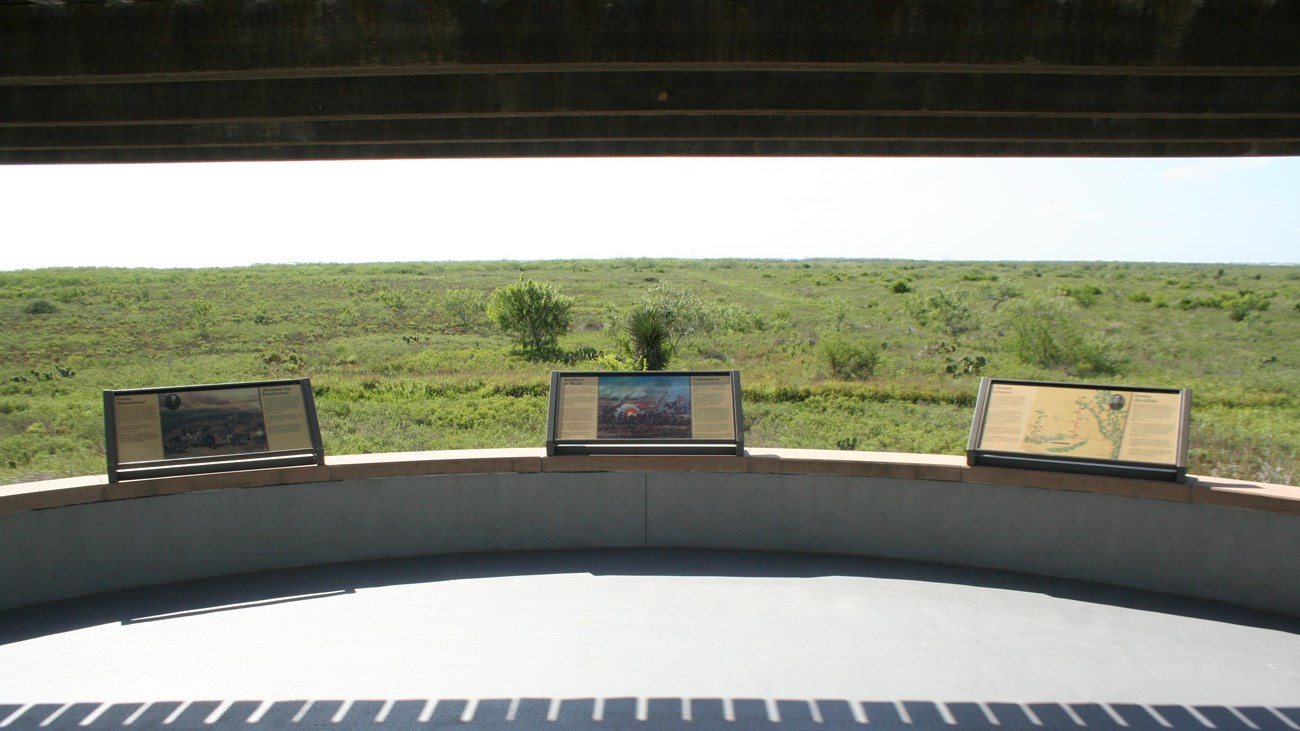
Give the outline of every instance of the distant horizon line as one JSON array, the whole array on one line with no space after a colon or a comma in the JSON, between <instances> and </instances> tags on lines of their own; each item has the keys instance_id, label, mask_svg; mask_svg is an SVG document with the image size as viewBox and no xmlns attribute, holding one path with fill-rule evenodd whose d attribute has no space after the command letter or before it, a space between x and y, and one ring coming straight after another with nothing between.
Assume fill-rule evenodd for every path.
<instances>
[{"instance_id":1,"label":"distant horizon line","mask_svg":"<svg viewBox=\"0 0 1300 731\"><path fill-rule=\"evenodd\" d=\"M175 271L231 269L266 267L443 265L555 264L589 262L645 262L649 263L672 262L697 263L725 262L788 263L906 263L929 264L1040 265L1103 264L1193 266L1292 267L1300 266L1300 262L1187 261L1078 259L925 259L866 257L833 257L829 256L792 258L778 257L646 257L623 256L599 258L595 257L540 259L481 259L447 260L434 259L418 260L256 262L245 264L198 265L57 265L0 269L4 273L80 270L134 270Z\"/></svg>"}]
</instances>

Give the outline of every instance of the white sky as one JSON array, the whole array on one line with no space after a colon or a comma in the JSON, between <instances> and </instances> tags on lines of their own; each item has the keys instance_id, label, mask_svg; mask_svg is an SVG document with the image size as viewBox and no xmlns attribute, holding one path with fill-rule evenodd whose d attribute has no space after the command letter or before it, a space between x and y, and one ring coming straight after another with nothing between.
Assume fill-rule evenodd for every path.
<instances>
[{"instance_id":1,"label":"white sky","mask_svg":"<svg viewBox=\"0 0 1300 731\"><path fill-rule=\"evenodd\" d=\"M69 166L0 166L0 270L61 266L198 267L280 262L346 262L635 257L880 258L979 260L1093 260L1300 263L1300 158L1227 158L1223 159L603 158Z\"/></svg>"}]
</instances>

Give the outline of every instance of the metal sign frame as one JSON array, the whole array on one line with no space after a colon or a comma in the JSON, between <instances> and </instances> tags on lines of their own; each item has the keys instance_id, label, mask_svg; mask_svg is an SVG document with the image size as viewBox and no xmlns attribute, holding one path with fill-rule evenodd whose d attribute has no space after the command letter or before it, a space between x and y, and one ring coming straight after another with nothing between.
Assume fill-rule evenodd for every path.
<instances>
[{"instance_id":1,"label":"metal sign frame","mask_svg":"<svg viewBox=\"0 0 1300 731\"><path fill-rule=\"evenodd\" d=\"M107 475L110 483L128 480L264 468L324 464L324 451L310 378L215 384L200 384L172 387L154 387L103 391ZM261 420L262 438L268 447L260 450L252 440L229 437L221 450L214 445L199 445L201 451L223 451L219 454L202 454L191 456L167 456L168 447L164 442L163 412L167 409L177 409L186 398L202 395L210 399L224 392L257 389L260 397L265 389L296 387L299 391L303 413L298 429L304 431L307 445L286 449L271 449L265 414L259 405L258 416ZM136 398L142 405L141 414L147 415L153 397L157 397L158 418L154 425L147 419L140 423L145 430L155 429L157 444L162 457L135 459L120 441L123 426L119 398ZM176 452L189 452L187 447L176 447ZM250 416L247 411L230 416ZM176 398L176 406L169 406L171 398Z\"/></svg>"},{"instance_id":2,"label":"metal sign frame","mask_svg":"<svg viewBox=\"0 0 1300 731\"><path fill-rule=\"evenodd\" d=\"M1139 387L1122 385L1057 382L986 378L981 379L974 416L966 450L968 465L1007 467L1168 481L1181 483L1186 481L1191 394L1191 389ZM1119 408L1123 408L1123 394L1174 396L1178 411L1166 427L1173 430L1172 439L1173 459L1145 461L1138 459L1123 459L1092 456L1082 457L1039 451L1008 449L993 449L982 447L990 426L989 412L996 386L1019 386L1098 393L1119 392ZM1129 438L1128 428L1130 411L1126 416L1123 438Z\"/></svg>"},{"instance_id":3,"label":"metal sign frame","mask_svg":"<svg viewBox=\"0 0 1300 731\"><path fill-rule=\"evenodd\" d=\"M548 457L560 454L592 455L599 454L709 454L744 455L743 419L739 370L725 371L552 371L551 376L547 423L546 450ZM580 415L590 433L576 438L568 434L565 426L562 401L565 393L580 383L589 391L593 386L587 379L594 379L596 390L603 383L623 382L628 386L657 379L678 378L688 379L701 377L726 377L730 402L726 422L730 432L728 437L689 438L677 437L612 437L599 435L601 419L598 395L593 398L589 395ZM696 403L691 400L689 416L693 430Z\"/></svg>"}]
</instances>

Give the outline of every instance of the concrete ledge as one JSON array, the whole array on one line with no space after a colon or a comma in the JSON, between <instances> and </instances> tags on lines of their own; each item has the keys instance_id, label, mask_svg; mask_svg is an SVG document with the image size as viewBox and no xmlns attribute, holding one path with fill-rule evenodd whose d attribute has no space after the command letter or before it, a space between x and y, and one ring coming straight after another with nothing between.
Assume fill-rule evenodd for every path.
<instances>
[{"instance_id":1,"label":"concrete ledge","mask_svg":"<svg viewBox=\"0 0 1300 731\"><path fill-rule=\"evenodd\" d=\"M1211 477L1191 477L1189 481L1190 500L1200 504L1227 506L1282 513L1300 516L1300 487L1251 482Z\"/></svg>"},{"instance_id":2,"label":"concrete ledge","mask_svg":"<svg viewBox=\"0 0 1300 731\"><path fill-rule=\"evenodd\" d=\"M928 479L959 482L966 467L964 457L941 455L918 455L899 453L816 450L787 450L766 449L749 451L749 472L764 474L785 474L830 475L864 477L895 477L909 479Z\"/></svg>"},{"instance_id":3,"label":"concrete ledge","mask_svg":"<svg viewBox=\"0 0 1300 731\"><path fill-rule=\"evenodd\" d=\"M326 464L331 480L358 479L369 479L381 477L451 474L528 473L541 472L544 450L528 449L492 449L484 450L392 453L327 457Z\"/></svg>"},{"instance_id":4,"label":"concrete ledge","mask_svg":"<svg viewBox=\"0 0 1300 731\"><path fill-rule=\"evenodd\" d=\"M987 484L1007 484L1046 489L1071 491L1182 502L1191 501L1190 485L1167 482L1087 475L994 467L967 467L962 470L960 479L964 482Z\"/></svg>"},{"instance_id":5,"label":"concrete ledge","mask_svg":"<svg viewBox=\"0 0 1300 731\"><path fill-rule=\"evenodd\" d=\"M783 449L750 449L744 457L703 455L665 456L546 456L541 448L459 450L327 456L325 466L288 467L127 481L110 485L104 474L0 486L0 514L88 503L223 489L394 477L496 473L689 472L876 477L1011 485L1223 506L1300 515L1300 487L1192 475L1185 484L990 467L969 467L961 456L879 452Z\"/></svg>"},{"instance_id":6,"label":"concrete ledge","mask_svg":"<svg viewBox=\"0 0 1300 731\"><path fill-rule=\"evenodd\" d=\"M46 481L0 486L0 514L59 507L102 501L106 499L105 487L108 483L106 475L66 478Z\"/></svg>"},{"instance_id":7,"label":"concrete ledge","mask_svg":"<svg viewBox=\"0 0 1300 731\"><path fill-rule=\"evenodd\" d=\"M1186 485L996 468L969 468L962 457L804 450L753 450L745 456L644 456L546 457L541 448L330 456L325 465L140 480L109 485L103 475L0 487L0 609L126 588L206 577L335 562L486 551L645 547L722 548L876 556L1018 571L1146 589L1300 615L1300 533L1300 487L1196 477Z\"/></svg>"},{"instance_id":8,"label":"concrete ledge","mask_svg":"<svg viewBox=\"0 0 1300 731\"><path fill-rule=\"evenodd\" d=\"M704 472L727 473L748 472L749 462L747 457L712 455L594 455L588 456L559 455L543 458L542 469L547 472Z\"/></svg>"}]
</instances>

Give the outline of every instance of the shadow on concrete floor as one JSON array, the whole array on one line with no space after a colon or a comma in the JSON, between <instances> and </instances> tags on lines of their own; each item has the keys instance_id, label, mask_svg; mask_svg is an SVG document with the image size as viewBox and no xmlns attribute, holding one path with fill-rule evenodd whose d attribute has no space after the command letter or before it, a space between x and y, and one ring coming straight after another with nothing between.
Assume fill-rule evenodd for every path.
<instances>
[{"instance_id":1,"label":"shadow on concrete floor","mask_svg":"<svg viewBox=\"0 0 1300 731\"><path fill-rule=\"evenodd\" d=\"M835 699L786 699L656 698L564 699L526 698L521 699L356 701L329 700L268 702L248 701L224 702L212 701L99 704L95 703L0 705L0 726L9 729L206 729L210 731L259 731L324 728L353 729L455 728L470 731L493 729L587 729L591 731L685 729L771 729L775 731L824 731L839 728L943 729L947 731L1006 729L1127 729L1131 731L1291 731L1300 726L1300 707L1224 706L962 702L937 703L928 701L864 702Z\"/></svg>"},{"instance_id":2,"label":"shadow on concrete floor","mask_svg":"<svg viewBox=\"0 0 1300 731\"><path fill-rule=\"evenodd\" d=\"M832 555L687 549L596 549L586 550L463 554L323 565L231 576L106 593L0 612L0 645L107 623L129 624L271 604L306 601L374 587L496 577L584 573L598 576L755 577L807 578L833 576L877 578L962 585L1047 595L1057 598L1300 634L1300 619L1219 603L1071 580L992 570L908 561Z\"/></svg>"}]
</instances>

